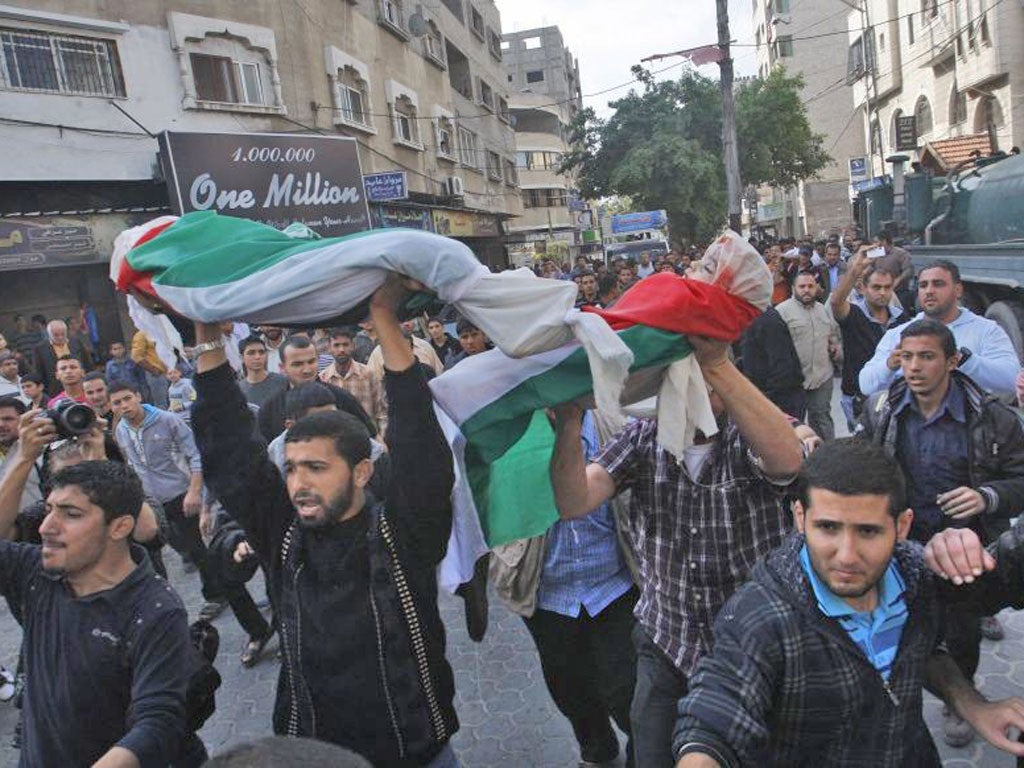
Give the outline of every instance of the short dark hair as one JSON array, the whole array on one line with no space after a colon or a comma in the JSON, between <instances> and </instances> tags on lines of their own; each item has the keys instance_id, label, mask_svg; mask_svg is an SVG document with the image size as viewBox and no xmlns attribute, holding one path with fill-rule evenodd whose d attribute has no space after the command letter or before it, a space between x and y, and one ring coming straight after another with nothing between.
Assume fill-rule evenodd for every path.
<instances>
[{"instance_id":1,"label":"short dark hair","mask_svg":"<svg viewBox=\"0 0 1024 768\"><path fill-rule=\"evenodd\" d=\"M339 327L335 327L330 330L329 335L330 339L343 337L351 340L355 338L358 333L357 329L350 326L341 326Z\"/></svg>"},{"instance_id":2,"label":"short dark hair","mask_svg":"<svg viewBox=\"0 0 1024 768\"><path fill-rule=\"evenodd\" d=\"M598 283L598 288L599 294L604 295L616 289L618 284L616 276L610 273L599 278Z\"/></svg>"},{"instance_id":3,"label":"short dark hair","mask_svg":"<svg viewBox=\"0 0 1024 768\"><path fill-rule=\"evenodd\" d=\"M370 763L355 753L334 744L307 738L296 738L280 736L272 736L234 746L212 758L203 765L209 768L291 768L298 765L308 768L372 768Z\"/></svg>"},{"instance_id":4,"label":"short dark hair","mask_svg":"<svg viewBox=\"0 0 1024 768\"><path fill-rule=\"evenodd\" d=\"M950 275L954 283L962 283L959 267L954 263L945 259L938 259L930 262L922 268L918 273L918 278L925 270L936 269L941 269L947 271Z\"/></svg>"},{"instance_id":5,"label":"short dark hair","mask_svg":"<svg viewBox=\"0 0 1024 768\"><path fill-rule=\"evenodd\" d=\"M889 231L883 229L878 232L876 236L876 240L890 244L893 242L892 237Z\"/></svg>"},{"instance_id":6,"label":"short dark hair","mask_svg":"<svg viewBox=\"0 0 1024 768\"><path fill-rule=\"evenodd\" d=\"M871 277L877 274L887 275L895 280L898 276L892 269L884 265L880 265L876 262L869 265L865 271L862 278L864 284L867 284Z\"/></svg>"},{"instance_id":7,"label":"short dark hair","mask_svg":"<svg viewBox=\"0 0 1024 768\"><path fill-rule=\"evenodd\" d=\"M259 345L266 348L266 342L261 336L254 334L250 334L250 335L242 339L238 343L238 353L244 355L245 350L250 346Z\"/></svg>"},{"instance_id":8,"label":"short dark hair","mask_svg":"<svg viewBox=\"0 0 1024 768\"><path fill-rule=\"evenodd\" d=\"M12 408L18 413L19 417L25 413L28 409L24 402L16 395L7 395L0 397L0 410Z\"/></svg>"},{"instance_id":9,"label":"short dark hair","mask_svg":"<svg viewBox=\"0 0 1024 768\"><path fill-rule=\"evenodd\" d=\"M352 467L371 456L370 436L366 427L361 420L351 414L341 411L323 411L304 416L287 430L285 443L303 442L316 438L328 438L334 442L336 453Z\"/></svg>"},{"instance_id":10,"label":"short dark hair","mask_svg":"<svg viewBox=\"0 0 1024 768\"><path fill-rule=\"evenodd\" d=\"M793 288L798 279L803 276L810 276L814 278L817 283L818 275L813 270L807 269L797 269L792 275L790 279L790 287Z\"/></svg>"},{"instance_id":11,"label":"short dark hair","mask_svg":"<svg viewBox=\"0 0 1024 768\"><path fill-rule=\"evenodd\" d=\"M444 326L444 322L440 316L436 315L429 317L427 321L428 325L434 322L438 323Z\"/></svg>"},{"instance_id":12,"label":"short dark hair","mask_svg":"<svg viewBox=\"0 0 1024 768\"><path fill-rule=\"evenodd\" d=\"M46 317L41 314L35 314L31 316L30 321L33 323L38 323L44 325L48 322Z\"/></svg>"},{"instance_id":13,"label":"short dark hair","mask_svg":"<svg viewBox=\"0 0 1024 768\"><path fill-rule=\"evenodd\" d=\"M287 337L280 347L280 357L284 362L288 348L303 349L307 349L314 346L313 342L306 336L296 334L292 334Z\"/></svg>"},{"instance_id":14,"label":"short dark hair","mask_svg":"<svg viewBox=\"0 0 1024 768\"><path fill-rule=\"evenodd\" d=\"M70 354L66 354L58 357L57 356L56 363L64 361L71 360L78 362L80 366L84 367L82 361L76 357Z\"/></svg>"},{"instance_id":15,"label":"short dark hair","mask_svg":"<svg viewBox=\"0 0 1024 768\"><path fill-rule=\"evenodd\" d=\"M114 394L121 391L128 390L141 395L141 389L138 383L131 381L122 379L111 381L108 385L108 391L110 395Z\"/></svg>"},{"instance_id":16,"label":"short dark hair","mask_svg":"<svg viewBox=\"0 0 1024 768\"><path fill-rule=\"evenodd\" d=\"M476 324L468 318L464 317L460 317L456 325L456 333L461 336L464 332L468 332L476 330L480 330Z\"/></svg>"},{"instance_id":17,"label":"short dark hair","mask_svg":"<svg viewBox=\"0 0 1024 768\"><path fill-rule=\"evenodd\" d=\"M310 408L337 404L334 395L326 385L316 381L312 381L288 390L285 396L285 418L291 420L297 420L306 414Z\"/></svg>"},{"instance_id":18,"label":"short dark hair","mask_svg":"<svg viewBox=\"0 0 1024 768\"><path fill-rule=\"evenodd\" d=\"M895 518L906 510L906 486L904 476L899 464L888 457L882 448L863 438L856 437L838 439L827 442L814 451L804 462L799 475L799 497L805 512L810 508L810 490L815 488L832 492L843 496L878 495L888 496L891 515Z\"/></svg>"},{"instance_id":19,"label":"short dark hair","mask_svg":"<svg viewBox=\"0 0 1024 768\"><path fill-rule=\"evenodd\" d=\"M70 486L78 487L91 502L103 509L105 522L109 523L118 517L129 515L137 520L144 498L142 483L133 470L125 464L106 460L104 461L86 461L66 467L52 477L50 484L53 489Z\"/></svg>"},{"instance_id":20,"label":"short dark hair","mask_svg":"<svg viewBox=\"0 0 1024 768\"><path fill-rule=\"evenodd\" d=\"M42 375L33 372L29 372L21 376L21 383L29 382L42 386L46 385Z\"/></svg>"},{"instance_id":21,"label":"short dark hair","mask_svg":"<svg viewBox=\"0 0 1024 768\"><path fill-rule=\"evenodd\" d=\"M106 381L104 373L100 371L93 371L86 374L83 379L83 383L91 381L100 380L104 381L105 384Z\"/></svg>"},{"instance_id":22,"label":"short dark hair","mask_svg":"<svg viewBox=\"0 0 1024 768\"><path fill-rule=\"evenodd\" d=\"M591 276L592 277L596 277L596 273L592 270L588 268L577 273L580 278Z\"/></svg>"},{"instance_id":23,"label":"short dark hair","mask_svg":"<svg viewBox=\"0 0 1024 768\"><path fill-rule=\"evenodd\" d=\"M913 337L931 336L939 339L940 345L947 360L957 354L957 346L953 333L945 324L930 318L923 318L910 323L901 331L900 336L901 341Z\"/></svg>"},{"instance_id":24,"label":"short dark hair","mask_svg":"<svg viewBox=\"0 0 1024 768\"><path fill-rule=\"evenodd\" d=\"M114 345L117 344L121 344L119 345L125 346L125 342L123 340L119 340L115 339L115 340L110 341L108 345L108 349Z\"/></svg>"}]
</instances>

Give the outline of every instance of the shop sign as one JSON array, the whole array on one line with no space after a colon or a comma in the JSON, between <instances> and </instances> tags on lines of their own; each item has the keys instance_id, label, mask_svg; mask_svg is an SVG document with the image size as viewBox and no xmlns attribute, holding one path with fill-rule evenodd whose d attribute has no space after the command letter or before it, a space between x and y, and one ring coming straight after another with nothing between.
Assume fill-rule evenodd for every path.
<instances>
[{"instance_id":1,"label":"shop sign","mask_svg":"<svg viewBox=\"0 0 1024 768\"><path fill-rule=\"evenodd\" d=\"M207 210L254 220L281 229L298 221L323 236L339 236L369 229L369 217L356 141L349 137L312 135L241 133L189 133L164 131L158 137L171 203L176 213Z\"/></svg>"},{"instance_id":2,"label":"shop sign","mask_svg":"<svg viewBox=\"0 0 1024 768\"><path fill-rule=\"evenodd\" d=\"M35 219L28 220L20 219L0 219L0 270L8 270L93 263L106 261L106 257L98 246L89 227L77 221L67 223Z\"/></svg>"},{"instance_id":3,"label":"shop sign","mask_svg":"<svg viewBox=\"0 0 1024 768\"><path fill-rule=\"evenodd\" d=\"M907 115L896 117L896 151L913 151L917 149L918 138L915 115Z\"/></svg>"},{"instance_id":4,"label":"shop sign","mask_svg":"<svg viewBox=\"0 0 1024 768\"><path fill-rule=\"evenodd\" d=\"M500 235L497 217L463 211L441 210L434 210L433 215L435 230L438 234L454 237L496 237Z\"/></svg>"},{"instance_id":5,"label":"shop sign","mask_svg":"<svg viewBox=\"0 0 1024 768\"><path fill-rule=\"evenodd\" d=\"M407 172L399 171L364 175L363 180L368 202L381 202L408 199Z\"/></svg>"},{"instance_id":6,"label":"shop sign","mask_svg":"<svg viewBox=\"0 0 1024 768\"><path fill-rule=\"evenodd\" d=\"M404 208L393 206L378 205L371 208L373 228L408 228L429 231L434 231L433 222L430 211L426 209Z\"/></svg>"},{"instance_id":7,"label":"shop sign","mask_svg":"<svg viewBox=\"0 0 1024 768\"><path fill-rule=\"evenodd\" d=\"M762 222L775 221L783 218L785 214L785 201L778 201L780 202L766 203L759 204L757 210L757 221Z\"/></svg>"},{"instance_id":8,"label":"shop sign","mask_svg":"<svg viewBox=\"0 0 1024 768\"><path fill-rule=\"evenodd\" d=\"M636 212L612 215L611 220L611 228L612 234L621 234L661 228L667 225L667 214L665 210Z\"/></svg>"},{"instance_id":9,"label":"shop sign","mask_svg":"<svg viewBox=\"0 0 1024 768\"><path fill-rule=\"evenodd\" d=\"M851 185L869 179L868 158L864 156L858 157L853 157L849 159L849 177Z\"/></svg>"}]
</instances>

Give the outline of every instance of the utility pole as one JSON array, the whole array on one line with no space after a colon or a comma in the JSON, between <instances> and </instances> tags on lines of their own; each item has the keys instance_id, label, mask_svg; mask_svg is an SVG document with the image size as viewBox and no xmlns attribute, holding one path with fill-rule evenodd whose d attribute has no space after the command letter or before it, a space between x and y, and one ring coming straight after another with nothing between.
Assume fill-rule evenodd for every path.
<instances>
[{"instance_id":1,"label":"utility pole","mask_svg":"<svg viewBox=\"0 0 1024 768\"><path fill-rule=\"evenodd\" d=\"M716 0L717 10L718 45L721 51L719 63L721 72L720 83L722 98L722 139L728 201L729 227L737 233L741 233L741 187L738 155L733 84L734 76L733 61L730 54L730 38L727 0Z\"/></svg>"}]
</instances>

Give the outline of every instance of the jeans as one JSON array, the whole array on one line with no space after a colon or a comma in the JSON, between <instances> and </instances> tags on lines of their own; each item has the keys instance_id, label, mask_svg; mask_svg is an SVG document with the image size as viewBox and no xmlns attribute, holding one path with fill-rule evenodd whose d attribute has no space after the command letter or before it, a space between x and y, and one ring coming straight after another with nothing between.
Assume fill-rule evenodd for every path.
<instances>
[{"instance_id":1,"label":"jeans","mask_svg":"<svg viewBox=\"0 0 1024 768\"><path fill-rule=\"evenodd\" d=\"M630 712L630 718L632 726L635 763L641 768L672 768L675 763L672 744L673 732L678 716L678 702L688 691L688 680L653 642L638 623L633 629L633 639L637 655L636 685Z\"/></svg>"},{"instance_id":2,"label":"jeans","mask_svg":"<svg viewBox=\"0 0 1024 768\"><path fill-rule=\"evenodd\" d=\"M828 441L834 439L835 433L831 412L831 402L834 385L831 377L820 386L806 391L807 403L807 423L823 440Z\"/></svg>"},{"instance_id":3,"label":"jeans","mask_svg":"<svg viewBox=\"0 0 1024 768\"><path fill-rule=\"evenodd\" d=\"M271 631L270 626L263 617L247 589L244 585L225 588L222 594L212 594L223 590L212 590L210 586L212 582L209 572L208 551L203 541L199 528L199 516L185 517L183 510L184 495L163 504L169 528L170 545L181 555L189 558L197 567L203 587L203 597L208 600L226 599L240 625L251 637L260 638L267 636Z\"/></svg>"},{"instance_id":4,"label":"jeans","mask_svg":"<svg viewBox=\"0 0 1024 768\"><path fill-rule=\"evenodd\" d=\"M610 604L596 616L590 617L584 608L576 618L538 609L532 617L524 619L537 647L547 688L559 711L570 721L579 746L581 761L603 763L613 761L620 751L618 739L609 721L609 716L629 738L630 732L630 706L636 680L636 657L631 635L635 622L632 612L638 596L633 587ZM632 745L630 740L627 744L627 767L632 765Z\"/></svg>"},{"instance_id":5,"label":"jeans","mask_svg":"<svg viewBox=\"0 0 1024 768\"><path fill-rule=\"evenodd\" d=\"M857 425L857 421L853 413L853 396L842 394L840 400L840 404L846 419L848 431L853 434Z\"/></svg>"}]
</instances>

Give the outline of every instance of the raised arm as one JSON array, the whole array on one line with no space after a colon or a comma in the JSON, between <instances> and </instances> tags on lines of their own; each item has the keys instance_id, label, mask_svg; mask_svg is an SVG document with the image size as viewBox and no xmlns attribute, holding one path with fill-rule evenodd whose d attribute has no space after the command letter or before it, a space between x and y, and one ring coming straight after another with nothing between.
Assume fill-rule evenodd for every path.
<instances>
[{"instance_id":1,"label":"raised arm","mask_svg":"<svg viewBox=\"0 0 1024 768\"><path fill-rule=\"evenodd\" d=\"M862 246L850 261L847 269L830 295L829 300L833 315L837 322L842 322L849 314L851 308L849 297L866 268L867 264L866 254L867 246Z\"/></svg>"},{"instance_id":2,"label":"raised arm","mask_svg":"<svg viewBox=\"0 0 1024 768\"><path fill-rule=\"evenodd\" d=\"M253 417L223 351L219 349L201 354L197 360L196 390L197 398L192 411L192 424L207 486L228 513L242 525L256 551L265 559L273 556L294 516L294 512L281 474L268 458L264 443L254 432ZM197 343L221 340L221 332L218 324L196 324Z\"/></svg>"},{"instance_id":3,"label":"raised arm","mask_svg":"<svg viewBox=\"0 0 1024 768\"><path fill-rule=\"evenodd\" d=\"M550 475L557 509L562 518L576 518L585 516L616 494L616 486L611 474L601 465L587 462L583 451L582 434L583 409L572 402L555 407L555 443L550 463Z\"/></svg>"},{"instance_id":4,"label":"raised arm","mask_svg":"<svg viewBox=\"0 0 1024 768\"><path fill-rule=\"evenodd\" d=\"M796 477L803 459L801 444L784 413L738 371L728 357L728 343L700 337L689 337L706 383L721 399L727 411L752 451L760 459L762 472L769 478L782 479Z\"/></svg>"},{"instance_id":5,"label":"raised arm","mask_svg":"<svg viewBox=\"0 0 1024 768\"><path fill-rule=\"evenodd\" d=\"M9 456L0 474L0 539L12 539L15 534L15 523L19 514L22 496L36 462L48 444L57 439L57 429L50 419L44 417L38 418L43 411L36 409L27 412L20 417L18 443Z\"/></svg>"}]
</instances>

